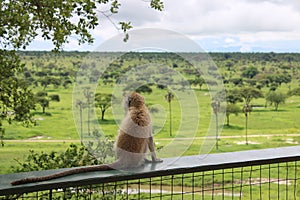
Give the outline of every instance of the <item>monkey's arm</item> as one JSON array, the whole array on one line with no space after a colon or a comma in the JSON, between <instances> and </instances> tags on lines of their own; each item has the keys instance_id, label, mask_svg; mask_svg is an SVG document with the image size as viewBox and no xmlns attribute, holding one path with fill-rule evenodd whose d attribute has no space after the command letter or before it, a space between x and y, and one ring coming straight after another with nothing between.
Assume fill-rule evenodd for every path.
<instances>
[{"instance_id":1,"label":"monkey's arm","mask_svg":"<svg viewBox=\"0 0 300 200\"><path fill-rule=\"evenodd\" d=\"M153 136L151 135L148 139L148 146L151 153L152 162L163 162L163 160L158 158L157 158L154 145Z\"/></svg>"}]
</instances>

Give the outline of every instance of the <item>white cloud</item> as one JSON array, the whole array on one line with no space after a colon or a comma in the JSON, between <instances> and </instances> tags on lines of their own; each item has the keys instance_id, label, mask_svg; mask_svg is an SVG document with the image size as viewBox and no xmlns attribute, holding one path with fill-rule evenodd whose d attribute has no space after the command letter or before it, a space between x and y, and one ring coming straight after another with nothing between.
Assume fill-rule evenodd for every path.
<instances>
[{"instance_id":1,"label":"white cloud","mask_svg":"<svg viewBox=\"0 0 300 200\"><path fill-rule=\"evenodd\" d=\"M264 32L269 31L273 32L282 31L291 31L300 29L298 21L299 21L300 17L299 13L294 10L288 5L279 5L268 2L254 3L232 0L221 1L219 0L211 0L204 3L201 1L195 1L192 10L183 3L179 6L181 11L177 12L172 8L168 12L167 17L161 23L171 28L178 29L189 34L203 36L210 35L252 33L264 31ZM175 5L180 2L176 0ZM211 6L207 5L209 1ZM203 11L203 5L206 10Z\"/></svg>"},{"instance_id":2,"label":"white cloud","mask_svg":"<svg viewBox=\"0 0 300 200\"><path fill-rule=\"evenodd\" d=\"M228 44L232 44L236 42L233 38L228 37L225 39L225 43Z\"/></svg>"},{"instance_id":3,"label":"white cloud","mask_svg":"<svg viewBox=\"0 0 300 200\"><path fill-rule=\"evenodd\" d=\"M292 40L300 40L300 0L238 0L190 0L186 1L178 0L164 0L165 10L161 12L151 9L147 0L131 0L129 1L121 0L121 7L119 13L110 19L116 24L120 21L131 21L134 28L158 28L169 29L184 34L192 39L199 41L210 38L213 46L218 45L212 41L218 41L219 45L235 46L239 46L242 50L246 50L265 42ZM100 26L92 32L98 44L102 41L120 33L111 22L100 14Z\"/></svg>"},{"instance_id":4,"label":"white cloud","mask_svg":"<svg viewBox=\"0 0 300 200\"><path fill-rule=\"evenodd\" d=\"M240 50L242 52L251 52L252 50L252 48L250 46L246 45L245 45L241 47Z\"/></svg>"},{"instance_id":5,"label":"white cloud","mask_svg":"<svg viewBox=\"0 0 300 200\"><path fill-rule=\"evenodd\" d=\"M229 0L224 1L220 0L212 0L208 1L202 0L196 1L189 1L189 5L180 0L166 1L166 8L167 12L162 15L166 15L160 23L161 27L167 27L185 34L196 40L213 37L218 38L231 38L224 41L227 45L240 46L242 51L249 50L254 46L258 46L260 42L286 40L300 40L300 1L264 0L266 1L254 0L245 0L243 1ZM236 41L231 40L236 37Z\"/></svg>"}]
</instances>

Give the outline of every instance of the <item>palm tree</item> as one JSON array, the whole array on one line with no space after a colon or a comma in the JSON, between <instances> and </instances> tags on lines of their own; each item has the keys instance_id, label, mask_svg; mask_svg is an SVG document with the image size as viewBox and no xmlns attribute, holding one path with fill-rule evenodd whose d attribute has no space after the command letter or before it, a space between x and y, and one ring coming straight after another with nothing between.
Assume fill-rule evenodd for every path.
<instances>
[{"instance_id":1,"label":"palm tree","mask_svg":"<svg viewBox=\"0 0 300 200\"><path fill-rule=\"evenodd\" d=\"M252 110L252 109L251 105L247 104L244 105L242 110L245 115L246 119L246 125L245 123L246 129L246 145L248 145L248 132L247 134L248 126L248 116Z\"/></svg>"},{"instance_id":2,"label":"palm tree","mask_svg":"<svg viewBox=\"0 0 300 200\"><path fill-rule=\"evenodd\" d=\"M80 111L80 132L81 142L82 144L83 136L83 123L82 119L83 121L82 116L82 114L84 106L84 102L80 100L77 100L76 102L76 106L78 106Z\"/></svg>"},{"instance_id":3,"label":"palm tree","mask_svg":"<svg viewBox=\"0 0 300 200\"><path fill-rule=\"evenodd\" d=\"M165 99L168 101L169 105L169 111L170 125L170 136L172 136L172 113L171 106L171 102L174 98L174 96L171 91L167 91L169 92L165 95Z\"/></svg>"},{"instance_id":4,"label":"palm tree","mask_svg":"<svg viewBox=\"0 0 300 200\"><path fill-rule=\"evenodd\" d=\"M218 113L220 110L220 101L218 100L214 100L211 104L211 105L213 109L214 115L215 113L216 121L216 147L218 150Z\"/></svg>"},{"instance_id":5,"label":"palm tree","mask_svg":"<svg viewBox=\"0 0 300 200\"><path fill-rule=\"evenodd\" d=\"M240 89L239 94L240 92L241 97L243 98L245 103L242 110L245 115L246 119L246 143L248 146L248 131L247 133L248 125L248 117L251 111L252 111L251 102L254 98L258 98L263 97L263 95L261 91L255 88L247 87Z\"/></svg>"},{"instance_id":6,"label":"palm tree","mask_svg":"<svg viewBox=\"0 0 300 200\"><path fill-rule=\"evenodd\" d=\"M90 137L90 106L92 98L92 94L94 94L89 90L91 89L87 87L86 89L85 87L84 94L85 98L86 96L87 101L87 103L86 101L88 112L87 110L88 114L88 134Z\"/></svg>"}]
</instances>

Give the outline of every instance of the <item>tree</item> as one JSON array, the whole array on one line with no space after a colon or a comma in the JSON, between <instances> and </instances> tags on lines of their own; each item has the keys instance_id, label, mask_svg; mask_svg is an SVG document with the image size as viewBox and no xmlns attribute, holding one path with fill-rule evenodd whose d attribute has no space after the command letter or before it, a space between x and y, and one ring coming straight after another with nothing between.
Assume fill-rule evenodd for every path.
<instances>
[{"instance_id":1,"label":"tree","mask_svg":"<svg viewBox=\"0 0 300 200\"><path fill-rule=\"evenodd\" d=\"M79 45L86 42L90 43L94 41L90 30L95 28L99 23L98 14L100 13L109 19L112 14L117 14L121 4L116 0L94 0L76 1L72 0L58 1L53 0L43 1L35 1L19 0L17 1L1 1L0 25L1 29L0 33L1 43L4 48L12 47L13 49L25 48L37 37L39 32L41 33L41 37L46 40L51 40L54 45L56 50L61 49L64 43L68 42L69 36L78 36ZM120 21L118 25L114 24L118 29L120 29L126 33L132 27L130 22L124 22ZM161 11L163 8L163 3L159 0L150 0L150 7ZM107 7L107 4L110 8L107 10L101 11L101 7ZM128 39L128 35L125 35L125 39Z\"/></svg>"},{"instance_id":2,"label":"tree","mask_svg":"<svg viewBox=\"0 0 300 200\"><path fill-rule=\"evenodd\" d=\"M38 97L43 97L48 96L48 93L45 91L40 91L36 93L35 96Z\"/></svg>"},{"instance_id":3,"label":"tree","mask_svg":"<svg viewBox=\"0 0 300 200\"><path fill-rule=\"evenodd\" d=\"M54 94L49 96L52 102L53 101L60 102L60 98L58 94Z\"/></svg>"},{"instance_id":4,"label":"tree","mask_svg":"<svg viewBox=\"0 0 300 200\"><path fill-rule=\"evenodd\" d=\"M287 83L286 84L291 82L292 77L288 74L270 74L272 75L268 75L267 78L269 81L269 82L279 86L283 83Z\"/></svg>"},{"instance_id":5,"label":"tree","mask_svg":"<svg viewBox=\"0 0 300 200\"><path fill-rule=\"evenodd\" d=\"M200 90L201 90L203 84L205 84L205 81L203 77L198 77L194 79L195 80L190 81L191 84L197 86L199 86Z\"/></svg>"},{"instance_id":6,"label":"tree","mask_svg":"<svg viewBox=\"0 0 300 200\"><path fill-rule=\"evenodd\" d=\"M246 143L248 146L248 117L252 110L251 104L252 99L256 98L263 97L263 95L261 91L255 88L247 87L243 87L245 88L241 88L239 92L242 98L244 99L244 103L245 103L242 110L245 115L246 119L245 128L246 126Z\"/></svg>"},{"instance_id":7,"label":"tree","mask_svg":"<svg viewBox=\"0 0 300 200\"><path fill-rule=\"evenodd\" d=\"M243 79L241 78L230 78L232 79L228 80L236 86L242 86L243 84Z\"/></svg>"},{"instance_id":8,"label":"tree","mask_svg":"<svg viewBox=\"0 0 300 200\"><path fill-rule=\"evenodd\" d=\"M211 104L211 106L215 115L216 119L216 147L218 150L218 139L219 141L218 136L218 127L219 129L218 121L218 114L220 110L220 101L218 99L214 100Z\"/></svg>"},{"instance_id":9,"label":"tree","mask_svg":"<svg viewBox=\"0 0 300 200\"><path fill-rule=\"evenodd\" d=\"M152 89L147 85L143 85L139 87L135 90L137 93L146 93L151 94L152 93Z\"/></svg>"},{"instance_id":10,"label":"tree","mask_svg":"<svg viewBox=\"0 0 300 200\"><path fill-rule=\"evenodd\" d=\"M266 95L266 101L271 104L269 105L274 105L276 111L278 110L279 104L281 104L285 103L285 101L287 97L287 95L281 92L271 91Z\"/></svg>"},{"instance_id":11,"label":"tree","mask_svg":"<svg viewBox=\"0 0 300 200\"><path fill-rule=\"evenodd\" d=\"M174 96L171 91L167 91L169 92L165 95L165 98L167 101L169 105L169 112L170 126L170 136L172 136L172 114L171 103L174 98Z\"/></svg>"},{"instance_id":12,"label":"tree","mask_svg":"<svg viewBox=\"0 0 300 200\"><path fill-rule=\"evenodd\" d=\"M234 63L230 60L228 60L224 63L226 64L224 64L228 71L231 71L231 69L234 65Z\"/></svg>"},{"instance_id":13,"label":"tree","mask_svg":"<svg viewBox=\"0 0 300 200\"><path fill-rule=\"evenodd\" d=\"M218 96L221 102L226 101L227 105L226 108L226 112L227 126L229 126L229 118L231 114L235 114L236 115L241 111L239 107L239 106L236 105L237 102L242 102L243 100L239 91L240 90L229 90L225 92L223 91L222 91L218 93Z\"/></svg>"},{"instance_id":14,"label":"tree","mask_svg":"<svg viewBox=\"0 0 300 200\"><path fill-rule=\"evenodd\" d=\"M98 13L110 19L110 15L117 14L121 4L116 0L89 0L81 1L67 0L63 1L49 0L45 1L39 0L35 1L21 0L13 0L9 1L0 1L1 10L0 15L0 86L1 90L0 95L5 98L0 98L1 111L0 128L0 138L4 138L4 132L2 126L2 120L10 121L15 120L23 121L25 125L32 121L30 112L34 107L34 98L32 93L25 82L16 75L21 72L24 66L20 61L19 56L15 51L22 48L25 49L39 34L45 40L50 40L54 45L54 50L58 50L62 49L63 45L68 42L70 37L76 37L79 44L86 43L91 43L94 41L90 30L94 29L99 24ZM115 27L123 31L125 35L124 40L127 41L129 37L127 31L132 28L131 23L129 22L120 21L118 24L113 23ZM157 10L162 11L164 6L161 0L150 0L150 7ZM105 7L104 11L100 10L101 6ZM13 116L7 113L14 113ZM107 5L110 8L107 10Z\"/></svg>"},{"instance_id":15,"label":"tree","mask_svg":"<svg viewBox=\"0 0 300 200\"><path fill-rule=\"evenodd\" d=\"M81 100L77 100L76 103L76 107L79 107L80 115L80 133L81 143L82 145L83 135L83 117L82 117L84 106L84 102Z\"/></svg>"},{"instance_id":16,"label":"tree","mask_svg":"<svg viewBox=\"0 0 300 200\"><path fill-rule=\"evenodd\" d=\"M239 91L240 90L229 90L228 92L227 90L226 97L226 102L232 104L236 104L238 102L242 102L243 100L243 99Z\"/></svg>"},{"instance_id":17,"label":"tree","mask_svg":"<svg viewBox=\"0 0 300 200\"><path fill-rule=\"evenodd\" d=\"M87 121L88 129L88 133L89 137L91 135L90 128L90 112L91 114L90 106L92 102L92 100L93 92L89 90L91 89L88 87L86 87L83 92L84 92L84 95L86 99L86 104L85 104L87 107L88 118Z\"/></svg>"},{"instance_id":18,"label":"tree","mask_svg":"<svg viewBox=\"0 0 300 200\"><path fill-rule=\"evenodd\" d=\"M246 105L250 105L250 103L254 98L258 98L263 97L263 95L261 91L255 88L249 87L244 87L239 90L239 93L244 100L244 101Z\"/></svg>"},{"instance_id":19,"label":"tree","mask_svg":"<svg viewBox=\"0 0 300 200\"><path fill-rule=\"evenodd\" d=\"M36 100L36 102L40 104L42 108L42 112L45 113L45 109L49 107L49 99L47 97L48 94L46 93L48 92L42 91L38 92L37 92L35 96Z\"/></svg>"},{"instance_id":20,"label":"tree","mask_svg":"<svg viewBox=\"0 0 300 200\"><path fill-rule=\"evenodd\" d=\"M148 84L144 84L141 82L137 81L133 81L133 82L127 85L123 90L124 92L129 91L134 91L138 93L148 93L148 94L152 93L152 90Z\"/></svg>"},{"instance_id":21,"label":"tree","mask_svg":"<svg viewBox=\"0 0 300 200\"><path fill-rule=\"evenodd\" d=\"M54 87L57 88L62 85L62 79L60 78L52 78L51 81L51 85L52 83Z\"/></svg>"},{"instance_id":22,"label":"tree","mask_svg":"<svg viewBox=\"0 0 300 200\"><path fill-rule=\"evenodd\" d=\"M47 85L50 85L52 81L52 78L47 76L43 77L38 80L38 83L39 81L44 90L49 86Z\"/></svg>"},{"instance_id":23,"label":"tree","mask_svg":"<svg viewBox=\"0 0 300 200\"><path fill-rule=\"evenodd\" d=\"M241 76L242 74L242 78L243 77L251 79L257 75L258 73L258 69L255 67L251 66L247 68L243 71L242 72Z\"/></svg>"},{"instance_id":24,"label":"tree","mask_svg":"<svg viewBox=\"0 0 300 200\"><path fill-rule=\"evenodd\" d=\"M19 78L23 70L23 65L20 60L16 55L15 51L6 51L0 48L0 114L0 142L3 147L4 145L3 141L5 133L4 129L2 125L3 121L7 121L9 124L13 121L22 122L26 127L32 123L32 115L30 111L35 108L34 98L33 94L29 88L28 83L23 79Z\"/></svg>"},{"instance_id":25,"label":"tree","mask_svg":"<svg viewBox=\"0 0 300 200\"><path fill-rule=\"evenodd\" d=\"M111 103L113 96L112 94L104 94L96 93L95 98L95 102L96 100L95 106L99 108L101 112L101 120L104 120L104 116L106 111L111 105Z\"/></svg>"},{"instance_id":26,"label":"tree","mask_svg":"<svg viewBox=\"0 0 300 200\"><path fill-rule=\"evenodd\" d=\"M293 95L298 96L300 96L300 87L299 87L297 88L296 88L292 90L291 89L288 93L288 95L293 96Z\"/></svg>"},{"instance_id":27,"label":"tree","mask_svg":"<svg viewBox=\"0 0 300 200\"><path fill-rule=\"evenodd\" d=\"M238 115L238 113L242 112L241 111L240 107L238 105L234 104L227 104L226 109L226 125L229 126L230 126L230 116L231 114Z\"/></svg>"},{"instance_id":28,"label":"tree","mask_svg":"<svg viewBox=\"0 0 300 200\"><path fill-rule=\"evenodd\" d=\"M247 104L244 105L242 110L245 115L246 119L245 123L246 131L246 145L248 145L248 117L251 112L252 112L252 108L251 105Z\"/></svg>"},{"instance_id":29,"label":"tree","mask_svg":"<svg viewBox=\"0 0 300 200\"><path fill-rule=\"evenodd\" d=\"M37 101L41 106L42 108L42 112L45 113L45 109L49 107L49 100L47 98L43 97L39 98L38 97Z\"/></svg>"}]
</instances>

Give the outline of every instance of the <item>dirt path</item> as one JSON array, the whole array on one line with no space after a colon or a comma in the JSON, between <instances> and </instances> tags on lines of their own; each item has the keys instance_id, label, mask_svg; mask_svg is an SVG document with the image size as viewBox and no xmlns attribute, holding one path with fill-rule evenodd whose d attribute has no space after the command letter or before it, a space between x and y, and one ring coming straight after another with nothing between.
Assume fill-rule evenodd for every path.
<instances>
[{"instance_id":1,"label":"dirt path","mask_svg":"<svg viewBox=\"0 0 300 200\"><path fill-rule=\"evenodd\" d=\"M77 143L77 142L79 143L80 142L79 138L78 140L67 140L69 139L63 140L64 139L59 140L55 139L55 140L48 139L50 140L30 139L26 139L22 140L4 140L4 143L9 142L16 142L20 143L33 142L37 142L52 143L59 143L64 142L73 143Z\"/></svg>"},{"instance_id":2,"label":"dirt path","mask_svg":"<svg viewBox=\"0 0 300 200\"><path fill-rule=\"evenodd\" d=\"M259 134L253 135L248 135L248 138L252 138L265 137L291 137L300 136L300 132L299 134L265 134L257 135ZM196 139L202 140L208 138L215 138L215 136L209 136L205 137L201 137L187 138L175 138L173 139L180 140L185 140ZM226 136L221 136L223 135L219 136L219 139L223 139L238 138L245 138L245 135ZM154 140L172 140L169 138L158 138Z\"/></svg>"},{"instance_id":3,"label":"dirt path","mask_svg":"<svg viewBox=\"0 0 300 200\"><path fill-rule=\"evenodd\" d=\"M77 140L71 139L73 140L68 139L64 140L64 139L59 140L57 139L53 140L49 139L48 140L42 139L26 139L24 140L4 140L4 142L46 142L56 143L65 142L80 142L79 138L78 140ZM256 134L257 135L248 135L248 138L268 137L291 137L300 136L300 134L264 134L260 135ZM192 138L157 138L154 140L159 141L170 140L174 139L179 140L192 140L190 139L202 140L207 138L209 137L196 137ZM242 135L236 135L234 136L219 136L220 139L241 138L243 138L246 136ZM210 136L211 138L215 138L215 136Z\"/></svg>"}]
</instances>

